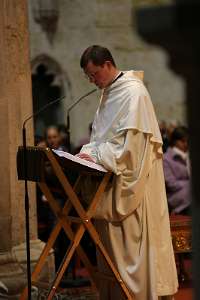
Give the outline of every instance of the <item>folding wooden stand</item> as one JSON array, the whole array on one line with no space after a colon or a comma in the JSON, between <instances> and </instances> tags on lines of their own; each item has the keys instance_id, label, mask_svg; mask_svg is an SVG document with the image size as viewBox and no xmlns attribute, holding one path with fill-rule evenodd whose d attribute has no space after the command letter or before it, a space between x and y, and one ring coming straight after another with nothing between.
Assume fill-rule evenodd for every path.
<instances>
[{"instance_id":1,"label":"folding wooden stand","mask_svg":"<svg viewBox=\"0 0 200 300\"><path fill-rule=\"evenodd\" d=\"M58 287L64 273L73 255L76 251L81 260L89 272L91 284L95 290L96 288L96 275L93 267L81 246L80 242L86 230L89 232L91 238L102 254L111 270L116 280L121 287L127 299L133 299L132 295L124 283L121 277L113 263L100 239L99 235L96 230L91 220L94 215L96 208L100 201L103 193L112 175L110 172L101 172L96 170L62 158L62 159L56 155L48 148L44 149L36 147L27 147L28 175L28 180L35 181L37 182L42 192L47 199L52 210L57 217L58 221L49 238L36 265L31 277L32 283L36 282L43 267L46 259L61 229L63 228L70 242L68 249L49 291L47 298L48 300L52 299ZM80 188L82 177L89 176L98 176L100 179L100 183L94 196L90 203L89 207L86 211L82 205L77 193ZM63 208L59 206L45 180L45 163L49 161L57 179L59 182L66 195L66 202ZM78 170L79 176L73 187L71 185L63 169L74 169ZM23 149L21 146L18 151L17 162L18 160L18 175L19 179L24 179L23 168ZM20 300L24 300L27 299L27 286L21 295ZM79 217L69 216L69 211L74 208L78 216ZM76 233L72 230L71 226L74 222L78 224Z\"/></svg>"}]
</instances>

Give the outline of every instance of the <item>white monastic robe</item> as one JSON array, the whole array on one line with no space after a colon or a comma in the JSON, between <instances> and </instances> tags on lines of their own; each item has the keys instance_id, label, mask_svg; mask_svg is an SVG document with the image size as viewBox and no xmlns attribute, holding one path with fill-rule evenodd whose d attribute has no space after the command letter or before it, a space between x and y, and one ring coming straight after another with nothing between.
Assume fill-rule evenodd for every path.
<instances>
[{"instance_id":1,"label":"white monastic robe","mask_svg":"<svg viewBox=\"0 0 200 300\"><path fill-rule=\"evenodd\" d=\"M141 80L135 76L133 71L129 71L103 91L102 97L94 120L92 134L90 143L83 146L81 151L90 155L100 164L115 174L112 183L105 193L96 212L95 219L96 227L104 244L124 281L137 300L158 300L159 296L175 295L178 286L176 269L170 233L169 219L162 164L162 141L153 107L148 93ZM107 281L101 281L100 286L100 300L121 300L125 298L118 285ZM99 268L103 273L112 274L100 255L98 255Z\"/></svg>"}]
</instances>

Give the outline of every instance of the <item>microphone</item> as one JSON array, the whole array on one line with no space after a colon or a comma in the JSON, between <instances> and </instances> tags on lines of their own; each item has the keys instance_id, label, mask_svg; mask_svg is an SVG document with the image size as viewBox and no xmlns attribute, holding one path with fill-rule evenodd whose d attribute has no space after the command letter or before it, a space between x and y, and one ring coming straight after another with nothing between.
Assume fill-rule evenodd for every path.
<instances>
[{"instance_id":1,"label":"microphone","mask_svg":"<svg viewBox=\"0 0 200 300\"><path fill-rule=\"evenodd\" d=\"M67 113L69 113L80 101L88 96L93 93L97 91L96 87L95 89L92 90L82 96L70 106L69 107L67 110Z\"/></svg>"},{"instance_id":2,"label":"microphone","mask_svg":"<svg viewBox=\"0 0 200 300\"><path fill-rule=\"evenodd\" d=\"M23 127L24 129L27 122L28 121L32 118L37 116L38 115L43 111L45 110L52 105L57 103L64 99L65 97L65 95L63 95L63 96L54 100L49 103L48 103L41 108L30 116L24 120L23 125Z\"/></svg>"},{"instance_id":3,"label":"microphone","mask_svg":"<svg viewBox=\"0 0 200 300\"><path fill-rule=\"evenodd\" d=\"M68 141L68 149L69 153L71 153L71 149L70 134L70 111L82 100L91 94L97 91L96 87L95 89L92 90L82 96L70 106L68 107L67 112L67 125Z\"/></svg>"},{"instance_id":4,"label":"microphone","mask_svg":"<svg viewBox=\"0 0 200 300\"><path fill-rule=\"evenodd\" d=\"M40 109L24 120L22 128L23 146L24 169L24 177L25 197L24 201L25 205L25 212L26 232L26 245L27 265L27 275L28 295L28 299L31 300L31 270L30 249L30 236L29 215L29 199L28 188L27 167L27 163L26 134L26 123L32 118L38 115L43 111L52 105L59 102L65 98L65 96L63 96L45 105Z\"/></svg>"}]
</instances>

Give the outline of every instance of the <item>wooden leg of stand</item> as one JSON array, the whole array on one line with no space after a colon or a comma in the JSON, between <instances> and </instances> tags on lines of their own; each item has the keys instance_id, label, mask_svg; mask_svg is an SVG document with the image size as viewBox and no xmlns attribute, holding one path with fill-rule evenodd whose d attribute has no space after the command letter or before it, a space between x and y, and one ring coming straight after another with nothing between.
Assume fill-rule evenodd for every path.
<instances>
[{"instance_id":1,"label":"wooden leg of stand","mask_svg":"<svg viewBox=\"0 0 200 300\"><path fill-rule=\"evenodd\" d=\"M55 241L61 229L62 228L61 223L58 223L53 230L48 241L45 246L38 261L32 274L31 279L32 282L37 280L38 275L39 275L42 268L45 263L47 257L49 253L52 248ZM28 290L26 286L20 297L20 300L26 300L28 296Z\"/></svg>"},{"instance_id":2,"label":"wooden leg of stand","mask_svg":"<svg viewBox=\"0 0 200 300\"><path fill-rule=\"evenodd\" d=\"M58 178L70 200L73 206L76 210L79 216L80 217L91 236L93 240L98 246L101 252L105 258L115 277L117 281L120 285L127 298L128 299L132 300L134 299L132 294L131 294L126 286L123 281L119 273L112 262L106 250L101 242L99 238L99 236L90 220L90 217L94 216L95 208L99 202L100 198L101 197L94 198L91 205L89 210L86 213L80 202L77 196L74 192L72 188L64 174L61 168L57 162L54 156L50 153L49 154L49 159L51 160L52 166ZM106 181L107 183L110 178L111 174L110 173L106 173L104 177L103 182L105 182L105 187L106 185Z\"/></svg>"},{"instance_id":3,"label":"wooden leg of stand","mask_svg":"<svg viewBox=\"0 0 200 300\"><path fill-rule=\"evenodd\" d=\"M90 220L90 219L94 214L96 205L99 203L100 197L98 199L94 198L92 201L92 205L91 205L89 210L86 213L80 202L80 201L75 193L72 188L64 174L61 167L60 166L51 152L50 152L46 154L49 158L56 175L64 189L70 200L73 206L76 210L79 216L90 234L92 238L99 248L102 254L105 258L115 277L117 281L120 285L127 298L128 299L132 300L135 298L131 294L126 286L123 281L119 273L112 262L105 248L100 240L99 236ZM104 177L103 181L108 182L109 179L111 175L112 174L106 173Z\"/></svg>"},{"instance_id":4,"label":"wooden leg of stand","mask_svg":"<svg viewBox=\"0 0 200 300\"><path fill-rule=\"evenodd\" d=\"M134 300L134 298L132 294L131 294L129 290L124 283L120 275L112 261L107 251L101 241L99 235L96 230L94 226L91 222L89 219L87 223L85 223L85 227L86 227L92 239L95 243L99 249L106 261L108 265L115 277L118 283L121 287L128 300Z\"/></svg>"},{"instance_id":5,"label":"wooden leg of stand","mask_svg":"<svg viewBox=\"0 0 200 300\"><path fill-rule=\"evenodd\" d=\"M81 246L82 245L77 245L76 251L84 265L87 268L88 272L89 272L91 285L94 290L97 290L96 286L94 273L94 269L92 265L84 251ZM70 240L70 241L74 241L75 239L75 235L68 223L67 224L66 220L63 220L63 229L64 229L66 234Z\"/></svg>"},{"instance_id":6,"label":"wooden leg of stand","mask_svg":"<svg viewBox=\"0 0 200 300\"><path fill-rule=\"evenodd\" d=\"M108 265L112 271L115 276L116 279L118 283L121 287L128 300L134 300L134 299L133 295L131 295L129 290L125 284L116 268L106 250L102 243L103 242L101 242L97 244L97 246L105 259Z\"/></svg>"},{"instance_id":7,"label":"wooden leg of stand","mask_svg":"<svg viewBox=\"0 0 200 300\"><path fill-rule=\"evenodd\" d=\"M71 203L68 201L63 209L64 213L62 212L61 214L60 211L59 206L53 197L53 196L48 188L46 184L40 184L40 187L42 191L45 195L49 201L49 203L52 209L55 213L55 214L59 216L60 222L62 222L62 226L67 236L70 240L70 241L74 241L74 239L75 237L73 232L67 221L67 215L69 211L69 207L71 207ZM96 286L94 278L94 272L93 267L90 262L87 256L84 251L80 245L78 245L77 249L77 253L78 253L82 261L88 270L89 271L91 284L94 289L96 289Z\"/></svg>"},{"instance_id":8,"label":"wooden leg of stand","mask_svg":"<svg viewBox=\"0 0 200 300\"><path fill-rule=\"evenodd\" d=\"M31 279L32 282L37 280L38 276L44 265L47 257L54 244L57 237L62 227L62 223L60 220L56 225L51 234L44 248L36 265L32 274ZM41 190L48 200L49 195L49 191L50 192L47 186L43 184L38 183L39 186ZM68 214L72 206L70 201L67 201L63 209L63 213L65 214ZM22 300L26 300L28 296L28 289L29 288L25 287L19 299ZM76 190L80 181L80 176L79 176L74 186L75 191ZM51 200L55 201L55 200L51 194ZM59 211L59 208L57 208L57 211ZM48 190L48 193L45 192ZM42 187L46 186L45 187L45 188Z\"/></svg>"},{"instance_id":9,"label":"wooden leg of stand","mask_svg":"<svg viewBox=\"0 0 200 300\"><path fill-rule=\"evenodd\" d=\"M71 242L65 257L63 260L63 262L60 267L58 271L55 279L53 283L47 298L47 300L51 300L55 294L56 291L62 278L65 271L76 249L79 244L82 237L85 231L85 229L83 225L81 224L78 229L73 242Z\"/></svg>"},{"instance_id":10,"label":"wooden leg of stand","mask_svg":"<svg viewBox=\"0 0 200 300\"><path fill-rule=\"evenodd\" d=\"M45 195L49 201L51 208L55 213L55 214L60 215L59 217L62 222L62 226L68 238L72 241L74 240L74 234L72 230L67 222L67 215L69 211L69 209L66 209L66 207L63 208L64 213L59 213L59 206L56 202L46 184L40 184L40 187L42 191ZM81 246L79 245L77 248L77 252L79 255L82 261L88 270L89 271L91 284L94 289L96 289L96 286L94 278L94 273L93 268L87 256ZM71 205L71 203L69 202L65 205ZM62 214L62 218L61 216Z\"/></svg>"},{"instance_id":11,"label":"wooden leg of stand","mask_svg":"<svg viewBox=\"0 0 200 300\"><path fill-rule=\"evenodd\" d=\"M96 230L94 226L91 222L90 219L94 214L94 212L99 201L100 196L101 196L103 191L104 191L109 179L109 175L105 175L92 201L88 211L87 212L87 216L89 216L89 220L88 221L85 225L89 232L93 240L96 244L105 259L107 263L114 275L117 281L118 282L127 298L127 299L134 300L133 295L130 294L130 292L124 283L120 275L112 261L100 239L99 235Z\"/></svg>"},{"instance_id":12,"label":"wooden leg of stand","mask_svg":"<svg viewBox=\"0 0 200 300\"><path fill-rule=\"evenodd\" d=\"M127 298L127 299L134 300L134 299L129 290L124 283L120 275L115 266L110 258L110 257L100 239L99 235L96 230L94 226L91 222L90 219L94 214L94 212L99 201L100 196L101 196L103 191L104 191L110 177L105 175L92 201L88 211L87 210L88 222L85 223L85 225L90 234L92 239L96 244L114 275L118 283L121 287L123 291Z\"/></svg>"}]
</instances>

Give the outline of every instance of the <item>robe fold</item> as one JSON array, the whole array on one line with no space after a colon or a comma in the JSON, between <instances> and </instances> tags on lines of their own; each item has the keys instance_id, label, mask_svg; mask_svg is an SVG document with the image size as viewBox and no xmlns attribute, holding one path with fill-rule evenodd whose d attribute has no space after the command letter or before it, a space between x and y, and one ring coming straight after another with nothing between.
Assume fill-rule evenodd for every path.
<instances>
[{"instance_id":1,"label":"robe fold","mask_svg":"<svg viewBox=\"0 0 200 300\"><path fill-rule=\"evenodd\" d=\"M159 296L175 295L178 286L176 270L170 232L169 219L162 164L162 141L153 107L148 93L141 80L135 76L133 71L128 71L114 83L103 91L99 107L96 113L93 125L91 140L89 144L83 146L81 151L90 155L100 164L115 174L112 182L104 194L95 214L95 224L103 242L125 283L137 300L158 300ZM102 280L100 284L100 300L120 299L126 299L116 284L106 282ZM110 270L100 255L98 253L98 264L101 272L111 274Z\"/></svg>"}]
</instances>

